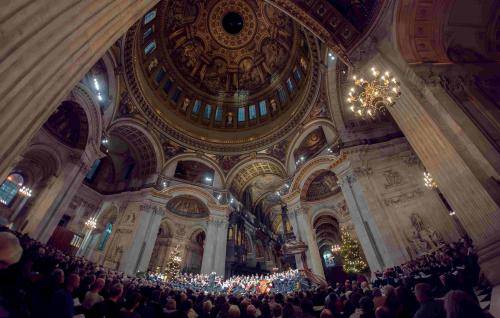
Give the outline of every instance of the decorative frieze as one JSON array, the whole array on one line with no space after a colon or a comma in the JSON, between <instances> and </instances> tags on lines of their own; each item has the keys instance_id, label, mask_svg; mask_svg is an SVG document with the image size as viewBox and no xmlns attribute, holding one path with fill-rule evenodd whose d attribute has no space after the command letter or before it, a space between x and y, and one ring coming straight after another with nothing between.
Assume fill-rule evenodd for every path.
<instances>
[{"instance_id":1,"label":"decorative frieze","mask_svg":"<svg viewBox=\"0 0 500 318\"><path fill-rule=\"evenodd\" d=\"M416 189L416 190L409 192L404 193L384 199L384 203L386 206L390 206L399 204L407 202L415 199L424 195L424 191L421 189Z\"/></svg>"}]
</instances>

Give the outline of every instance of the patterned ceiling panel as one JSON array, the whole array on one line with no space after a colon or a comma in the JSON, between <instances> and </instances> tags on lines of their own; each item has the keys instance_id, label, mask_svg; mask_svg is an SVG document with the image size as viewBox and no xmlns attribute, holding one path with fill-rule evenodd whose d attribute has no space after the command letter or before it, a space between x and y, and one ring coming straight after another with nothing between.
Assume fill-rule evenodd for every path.
<instances>
[{"instance_id":1,"label":"patterned ceiling panel","mask_svg":"<svg viewBox=\"0 0 500 318\"><path fill-rule=\"evenodd\" d=\"M286 174L282 168L276 164L269 161L257 161L250 164L245 167L238 172L233 181L230 187L233 193L239 197L241 196L242 192L248 183L255 178L261 175L276 175L280 177L285 178Z\"/></svg>"}]
</instances>

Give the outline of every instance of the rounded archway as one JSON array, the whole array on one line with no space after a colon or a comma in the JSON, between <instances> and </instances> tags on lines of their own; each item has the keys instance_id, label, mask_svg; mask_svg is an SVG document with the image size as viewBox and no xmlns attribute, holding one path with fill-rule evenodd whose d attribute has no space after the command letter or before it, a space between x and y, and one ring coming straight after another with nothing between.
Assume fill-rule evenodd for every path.
<instances>
[{"instance_id":1,"label":"rounded archway","mask_svg":"<svg viewBox=\"0 0 500 318\"><path fill-rule=\"evenodd\" d=\"M205 231L201 229L197 229L190 235L188 243L186 246L186 252L184 272L193 273L197 274L200 273L202 264L205 242L206 236Z\"/></svg>"}]
</instances>

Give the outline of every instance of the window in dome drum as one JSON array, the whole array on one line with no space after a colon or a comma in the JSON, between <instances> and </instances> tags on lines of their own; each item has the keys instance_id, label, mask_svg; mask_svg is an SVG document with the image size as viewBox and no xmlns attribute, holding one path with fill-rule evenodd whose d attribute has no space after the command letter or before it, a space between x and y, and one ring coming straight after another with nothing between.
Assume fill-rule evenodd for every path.
<instances>
[{"instance_id":1,"label":"window in dome drum","mask_svg":"<svg viewBox=\"0 0 500 318\"><path fill-rule=\"evenodd\" d=\"M255 105L250 105L249 108L249 120L252 120L256 118L256 109Z\"/></svg>"},{"instance_id":2,"label":"window in dome drum","mask_svg":"<svg viewBox=\"0 0 500 318\"><path fill-rule=\"evenodd\" d=\"M259 108L260 116L263 116L267 115L267 109L266 100L263 100L259 102Z\"/></svg>"},{"instance_id":3,"label":"window in dome drum","mask_svg":"<svg viewBox=\"0 0 500 318\"><path fill-rule=\"evenodd\" d=\"M195 114L199 113L201 107L201 103L202 104L200 100L196 100L194 104L194 106L192 110L192 113Z\"/></svg>"},{"instance_id":4,"label":"window in dome drum","mask_svg":"<svg viewBox=\"0 0 500 318\"><path fill-rule=\"evenodd\" d=\"M281 85L278 89L278 96L281 103L284 104L286 102L287 96L285 92L285 91Z\"/></svg>"},{"instance_id":5,"label":"window in dome drum","mask_svg":"<svg viewBox=\"0 0 500 318\"><path fill-rule=\"evenodd\" d=\"M294 71L294 75L296 82L299 82L300 81L302 77L302 73L301 73L300 69L296 68Z\"/></svg>"},{"instance_id":6,"label":"window in dome drum","mask_svg":"<svg viewBox=\"0 0 500 318\"><path fill-rule=\"evenodd\" d=\"M206 119L210 119L211 111L211 107L212 109L211 105L206 104L203 116Z\"/></svg>"},{"instance_id":7,"label":"window in dome drum","mask_svg":"<svg viewBox=\"0 0 500 318\"><path fill-rule=\"evenodd\" d=\"M155 19L156 15L156 10L157 9L153 10L147 13L144 18L144 23L145 25L149 23L153 20Z\"/></svg>"},{"instance_id":8,"label":"window in dome drum","mask_svg":"<svg viewBox=\"0 0 500 318\"><path fill-rule=\"evenodd\" d=\"M152 34L154 30L154 26L150 26L143 34L143 39L145 39Z\"/></svg>"},{"instance_id":9,"label":"window in dome drum","mask_svg":"<svg viewBox=\"0 0 500 318\"><path fill-rule=\"evenodd\" d=\"M172 101L176 103L178 102L182 92L181 90L177 88L171 98Z\"/></svg>"},{"instance_id":10,"label":"window in dome drum","mask_svg":"<svg viewBox=\"0 0 500 318\"><path fill-rule=\"evenodd\" d=\"M238 110L238 122L242 122L245 121L245 109L244 107L240 107Z\"/></svg>"},{"instance_id":11,"label":"window in dome drum","mask_svg":"<svg viewBox=\"0 0 500 318\"><path fill-rule=\"evenodd\" d=\"M172 86L173 82L169 79L167 79L163 86L163 88L164 92L168 94Z\"/></svg>"},{"instance_id":12,"label":"window in dome drum","mask_svg":"<svg viewBox=\"0 0 500 318\"><path fill-rule=\"evenodd\" d=\"M217 106L215 114L215 121L222 121L222 108L221 106Z\"/></svg>"},{"instance_id":13,"label":"window in dome drum","mask_svg":"<svg viewBox=\"0 0 500 318\"><path fill-rule=\"evenodd\" d=\"M145 55L148 55L153 52L156 48L156 43L153 39L153 41L149 42L145 48L144 47L144 51Z\"/></svg>"},{"instance_id":14,"label":"window in dome drum","mask_svg":"<svg viewBox=\"0 0 500 318\"><path fill-rule=\"evenodd\" d=\"M166 72L164 68L160 68L157 73L155 79L155 81L158 85L163 80L166 74Z\"/></svg>"},{"instance_id":15,"label":"window in dome drum","mask_svg":"<svg viewBox=\"0 0 500 318\"><path fill-rule=\"evenodd\" d=\"M292 94L294 90L295 89L293 81L292 82L291 78L288 78L286 82L287 84L288 89Z\"/></svg>"}]
</instances>

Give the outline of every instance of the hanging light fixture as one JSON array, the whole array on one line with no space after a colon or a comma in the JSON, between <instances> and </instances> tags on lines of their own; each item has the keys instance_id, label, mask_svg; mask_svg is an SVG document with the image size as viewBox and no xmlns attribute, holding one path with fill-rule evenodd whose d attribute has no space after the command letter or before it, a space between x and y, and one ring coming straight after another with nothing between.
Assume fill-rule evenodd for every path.
<instances>
[{"instance_id":1,"label":"hanging light fixture","mask_svg":"<svg viewBox=\"0 0 500 318\"><path fill-rule=\"evenodd\" d=\"M32 189L30 189L30 188L26 186L22 186L20 190L19 191L20 194L26 197L31 197L32 195Z\"/></svg>"},{"instance_id":2,"label":"hanging light fixture","mask_svg":"<svg viewBox=\"0 0 500 318\"><path fill-rule=\"evenodd\" d=\"M359 116L367 116L374 117L379 112L385 112L387 108L393 105L400 96L400 83L387 71L383 74L374 67L371 69L372 75L372 80L367 80L362 77L353 76L354 86L350 88L347 99L350 110Z\"/></svg>"},{"instance_id":3,"label":"hanging light fixture","mask_svg":"<svg viewBox=\"0 0 500 318\"><path fill-rule=\"evenodd\" d=\"M334 253L338 253L340 250L340 245L338 244L336 244L332 246L331 251Z\"/></svg>"},{"instance_id":4,"label":"hanging light fixture","mask_svg":"<svg viewBox=\"0 0 500 318\"><path fill-rule=\"evenodd\" d=\"M97 221L96 217L91 217L85 222L85 226L91 230L94 230L97 226Z\"/></svg>"},{"instance_id":5,"label":"hanging light fixture","mask_svg":"<svg viewBox=\"0 0 500 318\"><path fill-rule=\"evenodd\" d=\"M432 189L437 188L437 185L433 178L431 174L427 172L424 172L424 184L427 188Z\"/></svg>"}]
</instances>

